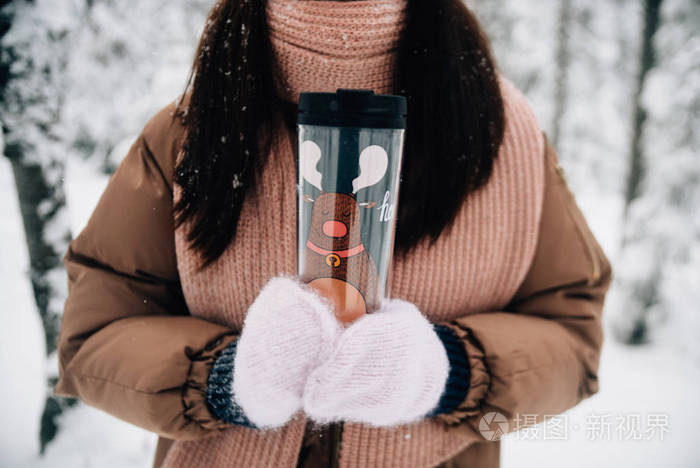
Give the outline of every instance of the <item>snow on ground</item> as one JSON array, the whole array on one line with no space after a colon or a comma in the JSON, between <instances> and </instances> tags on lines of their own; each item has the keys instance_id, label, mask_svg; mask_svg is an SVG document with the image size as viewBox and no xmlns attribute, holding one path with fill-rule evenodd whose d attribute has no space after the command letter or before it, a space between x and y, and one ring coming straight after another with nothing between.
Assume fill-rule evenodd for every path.
<instances>
[{"instance_id":1,"label":"snow on ground","mask_svg":"<svg viewBox=\"0 0 700 468\"><path fill-rule=\"evenodd\" d=\"M640 467L691 468L700 465L700 446L695 439L698 433L697 426L700 409L697 386L700 381L700 366L692 357L682 354L672 345L660 344L642 347L630 347L619 344L609 337L604 345L599 376L600 380L600 392L556 419L567 431L551 430L556 426L539 426L539 431L526 429L505 437L502 455L502 468L589 467Z\"/></svg>"},{"instance_id":2,"label":"snow on ground","mask_svg":"<svg viewBox=\"0 0 700 468\"><path fill-rule=\"evenodd\" d=\"M695 356L669 339L652 345L634 348L617 344L608 331L603 351L600 372L600 392L557 419L567 429L564 434L559 430L547 435L543 426L538 433L531 429L508 435L503 444L503 467L628 467L694 467L700 460L700 446L694 440L700 408L697 385L700 380L700 363ZM2 309L3 323L10 325L0 328L0 370L4 385L0 386L0 398L6 403L2 419L12 423L0 425L0 467L60 467L64 466L126 468L150 467L156 443L156 436L81 403L62 417L59 435L48 447L44 457L38 457L38 419L43 403L42 385L44 360L42 335L27 276L27 257L10 164L0 157L0 211L6 217L0 227L0 243L3 247L0 265L0 287L7 306ZM71 161L67 174L67 195L73 232L79 232L91 213L108 179L87 162ZM608 220L619 219L619 205L613 201L601 202L594 193L583 193L578 202L609 257L614 258L617 226ZM638 418L642 440L626 440L635 435L635 427L619 426L618 415L631 424ZM654 422L657 426L656 432L648 432ZM684 324L675 324L678 330Z\"/></svg>"},{"instance_id":3,"label":"snow on ground","mask_svg":"<svg viewBox=\"0 0 700 468\"><path fill-rule=\"evenodd\" d=\"M61 422L62 426L57 437L48 447L44 457L27 458L24 465L17 465L18 467L35 468L73 467L96 468L151 468L157 441L157 436L113 417L97 409L81 404L74 410L69 410L63 417Z\"/></svg>"}]
</instances>

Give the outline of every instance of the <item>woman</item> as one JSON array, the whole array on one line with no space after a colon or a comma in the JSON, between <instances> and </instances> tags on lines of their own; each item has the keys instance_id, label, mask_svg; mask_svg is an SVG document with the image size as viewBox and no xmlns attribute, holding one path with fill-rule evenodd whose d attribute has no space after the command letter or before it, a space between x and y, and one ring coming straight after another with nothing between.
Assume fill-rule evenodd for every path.
<instances>
[{"instance_id":1,"label":"woman","mask_svg":"<svg viewBox=\"0 0 700 468\"><path fill-rule=\"evenodd\" d=\"M59 344L60 377L55 392L74 397L160 435L154 466L455 466L498 467L501 433L516 430L526 414L539 420L562 412L598 391L597 372L602 340L601 311L612 273L608 260L590 231L564 179L554 150L547 142L523 96L496 71L487 42L475 18L459 0L368 0L364 1L220 0L210 12L186 94L151 119L110 181L85 229L71 244L65 258L70 287ZM295 107L300 91L334 91L338 88L366 88L407 97L409 108L394 259L390 271L391 296L380 310L344 328L335 322L331 305L296 279L296 150Z\"/></svg>"}]
</instances>

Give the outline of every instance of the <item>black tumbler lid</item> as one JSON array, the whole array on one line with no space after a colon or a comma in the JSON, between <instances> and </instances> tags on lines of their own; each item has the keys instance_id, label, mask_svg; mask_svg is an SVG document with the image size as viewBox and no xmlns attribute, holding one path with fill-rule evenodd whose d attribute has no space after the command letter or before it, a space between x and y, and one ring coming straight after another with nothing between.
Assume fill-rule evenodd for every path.
<instances>
[{"instance_id":1,"label":"black tumbler lid","mask_svg":"<svg viewBox=\"0 0 700 468\"><path fill-rule=\"evenodd\" d=\"M303 92L299 94L297 124L378 128L390 128L405 129L407 110L406 98L402 96L386 94L376 94L370 89L348 89L338 88L336 93L320 92Z\"/></svg>"}]
</instances>

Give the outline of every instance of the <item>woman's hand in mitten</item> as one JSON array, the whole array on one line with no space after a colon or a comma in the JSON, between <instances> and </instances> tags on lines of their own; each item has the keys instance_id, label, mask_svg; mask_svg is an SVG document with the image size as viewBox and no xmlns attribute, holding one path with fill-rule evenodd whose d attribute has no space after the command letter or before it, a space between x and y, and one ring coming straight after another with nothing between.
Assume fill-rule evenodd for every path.
<instances>
[{"instance_id":1,"label":"woman's hand in mitten","mask_svg":"<svg viewBox=\"0 0 700 468\"><path fill-rule=\"evenodd\" d=\"M249 421L259 428L271 428L283 425L300 409L303 388L310 373L332 349L332 345L342 328L336 320L330 304L311 288L292 277L280 276L271 279L260 292L248 310L240 336L237 341L233 366L233 400L242 409Z\"/></svg>"},{"instance_id":2,"label":"woman's hand in mitten","mask_svg":"<svg viewBox=\"0 0 700 468\"><path fill-rule=\"evenodd\" d=\"M366 423L376 426L388 426L415 421L425 416L438 405L444 390L450 369L450 365L444 345L430 322L425 318L414 304L400 299L385 299L380 309L359 319L343 331L327 360L311 373L304 391L303 403L306 414L316 421L323 423L341 420Z\"/></svg>"}]
</instances>

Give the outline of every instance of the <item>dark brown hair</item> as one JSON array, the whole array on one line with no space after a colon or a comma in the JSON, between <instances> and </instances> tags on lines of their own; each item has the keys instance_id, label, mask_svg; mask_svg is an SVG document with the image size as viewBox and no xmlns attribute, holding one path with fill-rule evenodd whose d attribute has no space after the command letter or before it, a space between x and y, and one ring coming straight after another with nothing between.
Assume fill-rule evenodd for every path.
<instances>
[{"instance_id":1,"label":"dark brown hair","mask_svg":"<svg viewBox=\"0 0 700 468\"><path fill-rule=\"evenodd\" d=\"M505 116L495 68L489 44L476 18L460 0L408 0L407 22L399 42L397 88L395 93L407 97L408 112L396 229L395 254L404 256L424 238L433 242L450 226L466 196L488 180L503 137ZM178 104L178 113L184 120L187 130L183 148L184 154L176 169L174 181L182 187L182 195L175 207L177 227L186 221L193 223L187 237L191 245L203 255L205 267L218 258L234 238L244 198L255 193L271 145L271 134L277 127L281 115L289 128L294 129L294 105L281 100L275 94L272 78L273 55L265 17L265 0L219 0L210 12L183 98Z\"/></svg>"}]
</instances>

